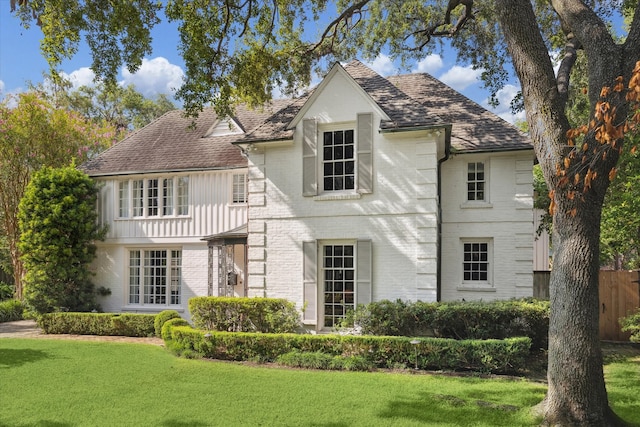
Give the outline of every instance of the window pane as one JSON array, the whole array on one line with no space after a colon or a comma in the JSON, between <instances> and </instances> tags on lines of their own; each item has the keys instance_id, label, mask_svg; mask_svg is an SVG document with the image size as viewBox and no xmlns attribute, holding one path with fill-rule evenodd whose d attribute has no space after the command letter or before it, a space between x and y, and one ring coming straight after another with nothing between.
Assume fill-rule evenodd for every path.
<instances>
[{"instance_id":1,"label":"window pane","mask_svg":"<svg viewBox=\"0 0 640 427\"><path fill-rule=\"evenodd\" d=\"M177 180L177 215L188 215L189 207L189 177L178 177Z\"/></svg>"},{"instance_id":2,"label":"window pane","mask_svg":"<svg viewBox=\"0 0 640 427\"><path fill-rule=\"evenodd\" d=\"M144 180L136 180L132 182L133 190L133 216L138 217L143 216L143 203L144 197L143 188Z\"/></svg>"},{"instance_id":3,"label":"window pane","mask_svg":"<svg viewBox=\"0 0 640 427\"><path fill-rule=\"evenodd\" d=\"M488 243L476 242L478 243L463 243L463 280L468 281L488 281L489 262L488 253L489 247Z\"/></svg>"},{"instance_id":4,"label":"window pane","mask_svg":"<svg viewBox=\"0 0 640 427\"><path fill-rule=\"evenodd\" d=\"M119 184L119 218L129 218L129 181L120 181Z\"/></svg>"},{"instance_id":5,"label":"window pane","mask_svg":"<svg viewBox=\"0 0 640 427\"><path fill-rule=\"evenodd\" d=\"M355 156L354 135L353 130L349 130L341 131L323 132L323 138L324 144L322 164L324 191L335 191L355 189Z\"/></svg>"},{"instance_id":6,"label":"window pane","mask_svg":"<svg viewBox=\"0 0 640 427\"><path fill-rule=\"evenodd\" d=\"M140 304L140 251L130 251L129 255L129 304Z\"/></svg>"},{"instance_id":7,"label":"window pane","mask_svg":"<svg viewBox=\"0 0 640 427\"><path fill-rule=\"evenodd\" d=\"M355 308L354 283L355 272L354 245L326 245L323 252L324 278L324 326L331 327L339 323L344 317L348 311Z\"/></svg>"},{"instance_id":8,"label":"window pane","mask_svg":"<svg viewBox=\"0 0 640 427\"><path fill-rule=\"evenodd\" d=\"M148 216L158 216L158 204L159 206L158 197L158 179L148 179L147 182L147 212Z\"/></svg>"},{"instance_id":9,"label":"window pane","mask_svg":"<svg viewBox=\"0 0 640 427\"><path fill-rule=\"evenodd\" d=\"M173 215L173 178L163 179L163 215Z\"/></svg>"},{"instance_id":10,"label":"window pane","mask_svg":"<svg viewBox=\"0 0 640 427\"><path fill-rule=\"evenodd\" d=\"M484 163L480 162L468 164L467 183L467 200L472 201L476 200L480 201L485 200L485 184Z\"/></svg>"}]
</instances>

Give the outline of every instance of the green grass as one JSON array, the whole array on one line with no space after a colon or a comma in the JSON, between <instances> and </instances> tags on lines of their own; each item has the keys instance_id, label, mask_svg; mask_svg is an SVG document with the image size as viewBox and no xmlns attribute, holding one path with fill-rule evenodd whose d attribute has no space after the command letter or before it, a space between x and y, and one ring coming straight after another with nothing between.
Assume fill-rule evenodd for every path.
<instances>
[{"instance_id":1,"label":"green grass","mask_svg":"<svg viewBox=\"0 0 640 427\"><path fill-rule=\"evenodd\" d=\"M372 373L295 370L176 358L164 349L152 345L37 339L0 339L0 426L194 426L332 426L519 426L538 425L528 409L543 398L546 389L543 385L522 380L490 380L472 377L463 378L402 373ZM615 409L629 421L640 420L640 407L636 396L640 396L640 361L613 363L607 366L608 377L614 378L608 386Z\"/></svg>"}]
</instances>

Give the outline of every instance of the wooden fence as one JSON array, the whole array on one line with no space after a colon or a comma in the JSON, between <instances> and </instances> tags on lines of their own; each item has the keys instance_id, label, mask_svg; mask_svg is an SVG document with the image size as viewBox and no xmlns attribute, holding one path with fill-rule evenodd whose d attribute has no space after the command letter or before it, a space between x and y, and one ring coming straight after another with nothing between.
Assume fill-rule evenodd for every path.
<instances>
[{"instance_id":1,"label":"wooden fence","mask_svg":"<svg viewBox=\"0 0 640 427\"><path fill-rule=\"evenodd\" d=\"M622 332L619 319L628 315L640 307L640 278L639 271L619 271L601 270L599 274L599 290L600 312L599 331L601 340L624 341L629 341L629 333ZM534 276L534 298L549 299L549 285L550 271L535 271Z\"/></svg>"}]
</instances>

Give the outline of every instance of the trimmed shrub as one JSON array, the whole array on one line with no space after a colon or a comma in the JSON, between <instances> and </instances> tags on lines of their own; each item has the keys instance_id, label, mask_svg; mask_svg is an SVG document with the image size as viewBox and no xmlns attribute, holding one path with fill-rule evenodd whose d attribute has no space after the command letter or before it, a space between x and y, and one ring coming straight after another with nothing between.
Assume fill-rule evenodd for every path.
<instances>
[{"instance_id":1,"label":"trimmed shrub","mask_svg":"<svg viewBox=\"0 0 640 427\"><path fill-rule=\"evenodd\" d=\"M181 317L176 310L164 310L156 315L154 323L155 335L161 338L162 328L165 322L171 319L175 318L179 318Z\"/></svg>"},{"instance_id":2,"label":"trimmed shrub","mask_svg":"<svg viewBox=\"0 0 640 427\"><path fill-rule=\"evenodd\" d=\"M484 372L505 373L517 372L523 368L530 349L531 341L529 337L510 338L502 340L459 340L436 338L424 338L413 344L410 338L404 337L280 334L208 332L187 327L175 326L167 336L171 342L172 347L179 355L183 352L196 353L201 357L239 361L256 360L272 362L277 360L279 356L295 351L306 353L318 352L331 356L338 356L351 360L352 365L364 363L383 368L395 368L399 366L416 366L420 369L455 370L468 370ZM166 331L163 327L163 339Z\"/></svg>"},{"instance_id":3,"label":"trimmed shrub","mask_svg":"<svg viewBox=\"0 0 640 427\"><path fill-rule=\"evenodd\" d=\"M360 371L370 371L375 369L375 365L370 361L360 356L332 356L318 351L314 352L303 352L296 350L276 357L276 363L286 366L310 369L337 370Z\"/></svg>"},{"instance_id":4,"label":"trimmed shrub","mask_svg":"<svg viewBox=\"0 0 640 427\"><path fill-rule=\"evenodd\" d=\"M148 337L154 336L154 325L155 315L149 314L85 313L61 312L43 314L38 320L38 324L46 334L67 334L90 335L115 336Z\"/></svg>"},{"instance_id":5,"label":"trimmed shrub","mask_svg":"<svg viewBox=\"0 0 640 427\"><path fill-rule=\"evenodd\" d=\"M197 297L189 299L189 309L194 326L198 329L233 332L249 332L280 333L295 332L300 326L300 316L293 303L284 299L266 298L209 297Z\"/></svg>"},{"instance_id":6,"label":"trimmed shrub","mask_svg":"<svg viewBox=\"0 0 640 427\"><path fill-rule=\"evenodd\" d=\"M442 302L436 303L392 301L381 301L358 307L352 315L353 323L358 326L363 334L370 335L413 336L432 336L444 338L463 339L501 339L509 337L528 336L532 341L532 350L536 351L548 346L549 301L530 299L484 302Z\"/></svg>"},{"instance_id":7,"label":"trimmed shrub","mask_svg":"<svg viewBox=\"0 0 640 427\"><path fill-rule=\"evenodd\" d=\"M21 320L23 319L23 315L24 307L22 303L18 300L6 300L1 302L0 303L0 323Z\"/></svg>"},{"instance_id":8,"label":"trimmed shrub","mask_svg":"<svg viewBox=\"0 0 640 427\"><path fill-rule=\"evenodd\" d=\"M622 327L622 331L629 332L631 333L630 340L632 342L640 342L640 308L634 313L620 319L620 323Z\"/></svg>"}]
</instances>

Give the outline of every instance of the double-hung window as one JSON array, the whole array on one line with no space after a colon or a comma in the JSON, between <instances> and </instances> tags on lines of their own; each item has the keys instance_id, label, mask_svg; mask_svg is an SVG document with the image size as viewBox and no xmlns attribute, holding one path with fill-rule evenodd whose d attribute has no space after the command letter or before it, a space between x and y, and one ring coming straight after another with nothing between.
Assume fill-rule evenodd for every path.
<instances>
[{"instance_id":1,"label":"double-hung window","mask_svg":"<svg viewBox=\"0 0 640 427\"><path fill-rule=\"evenodd\" d=\"M463 281L467 283L490 283L490 241L477 240L479 241L463 241Z\"/></svg>"},{"instance_id":2,"label":"double-hung window","mask_svg":"<svg viewBox=\"0 0 640 427\"><path fill-rule=\"evenodd\" d=\"M467 201L486 201L486 195L485 164L482 162L472 162L467 164Z\"/></svg>"},{"instance_id":3,"label":"double-hung window","mask_svg":"<svg viewBox=\"0 0 640 427\"><path fill-rule=\"evenodd\" d=\"M374 118L372 113L359 113L355 122L338 124L324 123L319 124L317 120L313 118L304 119L302 124L303 172L303 196L317 196L323 193L347 193L337 197L351 197L355 194L373 193L373 128Z\"/></svg>"},{"instance_id":4,"label":"double-hung window","mask_svg":"<svg viewBox=\"0 0 640 427\"><path fill-rule=\"evenodd\" d=\"M123 180L118 183L118 218L130 218L189 215L189 177L184 175L179 177L157 177L146 179Z\"/></svg>"},{"instance_id":5,"label":"double-hung window","mask_svg":"<svg viewBox=\"0 0 640 427\"><path fill-rule=\"evenodd\" d=\"M162 249L150 250L135 249L129 251L129 281L128 304L161 306L172 305L181 305L182 255L181 250Z\"/></svg>"},{"instance_id":6,"label":"double-hung window","mask_svg":"<svg viewBox=\"0 0 640 427\"><path fill-rule=\"evenodd\" d=\"M232 193L232 204L241 204L247 202L247 175L243 173L241 174L233 174Z\"/></svg>"},{"instance_id":7,"label":"double-hung window","mask_svg":"<svg viewBox=\"0 0 640 427\"><path fill-rule=\"evenodd\" d=\"M355 190L355 152L354 129L345 130L327 131L323 132L322 160L323 180L323 191Z\"/></svg>"}]
</instances>

